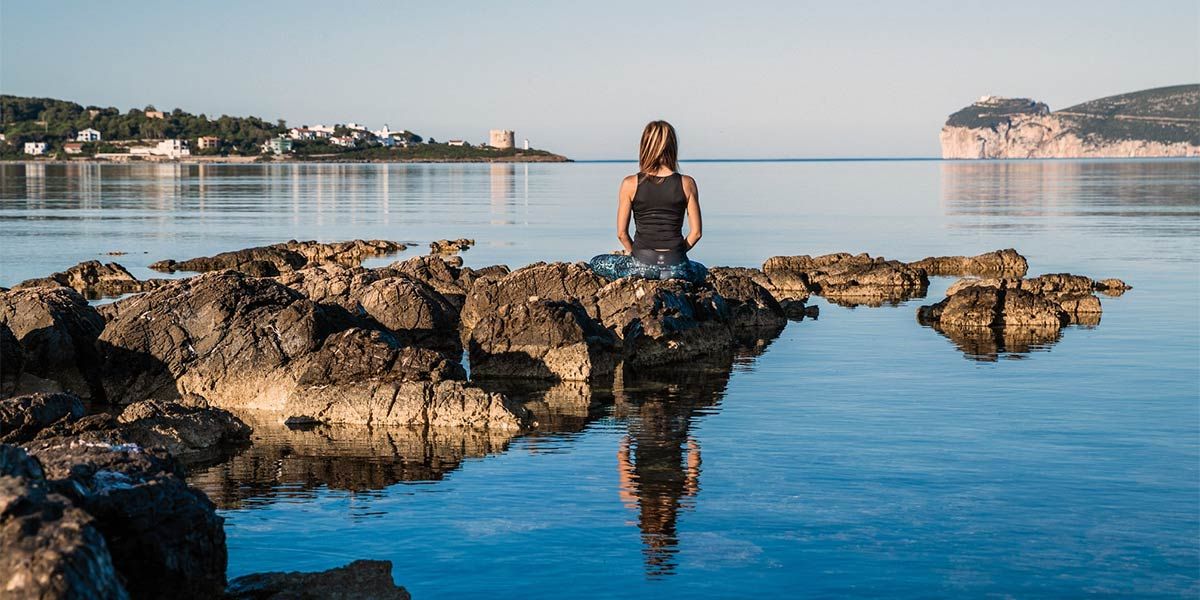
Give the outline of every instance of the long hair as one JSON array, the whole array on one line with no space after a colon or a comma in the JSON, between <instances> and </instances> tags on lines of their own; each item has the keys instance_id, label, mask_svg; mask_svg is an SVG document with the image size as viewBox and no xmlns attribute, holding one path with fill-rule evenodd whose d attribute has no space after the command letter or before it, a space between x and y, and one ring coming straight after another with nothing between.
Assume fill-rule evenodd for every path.
<instances>
[{"instance_id":1,"label":"long hair","mask_svg":"<svg viewBox=\"0 0 1200 600\"><path fill-rule=\"evenodd\" d=\"M677 157L678 153L676 133L674 129L667 121L657 120L649 123L645 126L641 140L639 154L639 170L648 175L653 174L664 166L674 172L678 171Z\"/></svg>"}]
</instances>

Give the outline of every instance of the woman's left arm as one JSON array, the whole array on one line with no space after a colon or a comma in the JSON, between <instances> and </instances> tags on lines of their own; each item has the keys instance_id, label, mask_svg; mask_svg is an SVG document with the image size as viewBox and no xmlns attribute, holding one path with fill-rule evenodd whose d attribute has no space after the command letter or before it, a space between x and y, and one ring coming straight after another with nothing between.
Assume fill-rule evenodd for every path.
<instances>
[{"instance_id":1,"label":"woman's left arm","mask_svg":"<svg viewBox=\"0 0 1200 600\"><path fill-rule=\"evenodd\" d=\"M694 179L689 176L683 176L683 183L684 192L688 202L687 207L687 213L689 225L689 232L686 241L689 250L695 246L702 237L702 219L699 201L699 194L697 185Z\"/></svg>"}]
</instances>

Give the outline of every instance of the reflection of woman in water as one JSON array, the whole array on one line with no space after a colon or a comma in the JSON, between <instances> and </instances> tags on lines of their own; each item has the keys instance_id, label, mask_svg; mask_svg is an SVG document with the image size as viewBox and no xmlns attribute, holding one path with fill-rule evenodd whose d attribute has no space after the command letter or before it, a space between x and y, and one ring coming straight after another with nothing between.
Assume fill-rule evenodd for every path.
<instances>
[{"instance_id":1,"label":"reflection of woman in water","mask_svg":"<svg viewBox=\"0 0 1200 600\"><path fill-rule=\"evenodd\" d=\"M683 385L666 394L656 393L636 406L631 406L625 392L614 390L619 410L636 410L628 419L629 434L622 439L617 455L621 500L629 509L639 511L638 525L641 531L647 574L651 576L667 575L673 572L678 543L677 521L680 510L690 508L698 492L701 463L700 444L689 435L691 419L718 401L728 377L726 373L721 376L702 376L690 382L702 385Z\"/></svg>"}]
</instances>

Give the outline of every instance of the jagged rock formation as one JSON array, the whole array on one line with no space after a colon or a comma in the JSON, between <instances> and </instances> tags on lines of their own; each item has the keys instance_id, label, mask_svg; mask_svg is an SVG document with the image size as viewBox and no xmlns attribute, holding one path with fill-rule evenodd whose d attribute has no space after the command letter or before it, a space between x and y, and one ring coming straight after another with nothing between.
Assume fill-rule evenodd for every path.
<instances>
[{"instance_id":1,"label":"jagged rock formation","mask_svg":"<svg viewBox=\"0 0 1200 600\"><path fill-rule=\"evenodd\" d=\"M15 393L39 391L70 391L85 398L100 393L95 384L98 359L94 344L104 327L104 319L80 294L67 287L35 287L0 292L0 320L18 340L24 356L20 374L16 378ZM9 375L9 364L0 367L4 372L4 380L12 382L15 378Z\"/></svg>"},{"instance_id":2,"label":"jagged rock formation","mask_svg":"<svg viewBox=\"0 0 1200 600\"><path fill-rule=\"evenodd\" d=\"M764 262L762 270L773 282L786 282L790 289L804 288L837 304L854 307L859 305L880 306L885 303L894 304L915 297L922 297L929 283L925 270L902 262L863 254L836 253L814 257L806 255L771 257Z\"/></svg>"},{"instance_id":3,"label":"jagged rock formation","mask_svg":"<svg viewBox=\"0 0 1200 600\"><path fill-rule=\"evenodd\" d=\"M475 240L463 238L453 240L448 240L444 239L435 241L430 243L430 248L431 254L454 254L468 249L475 244Z\"/></svg>"},{"instance_id":4,"label":"jagged rock formation","mask_svg":"<svg viewBox=\"0 0 1200 600\"><path fill-rule=\"evenodd\" d=\"M95 260L80 263L62 272L54 273L47 277L27 280L15 285L14 289L37 287L69 287L89 298L98 298L146 291L163 284L168 280L161 279L139 280L118 263L113 262L105 264Z\"/></svg>"},{"instance_id":5,"label":"jagged rock formation","mask_svg":"<svg viewBox=\"0 0 1200 600\"><path fill-rule=\"evenodd\" d=\"M950 116L941 132L942 157L949 159L1152 157L1200 157L1200 85L1181 85L1147 90L1098 99L1053 112L1045 104L1022 98L1002 98L987 96Z\"/></svg>"}]
</instances>

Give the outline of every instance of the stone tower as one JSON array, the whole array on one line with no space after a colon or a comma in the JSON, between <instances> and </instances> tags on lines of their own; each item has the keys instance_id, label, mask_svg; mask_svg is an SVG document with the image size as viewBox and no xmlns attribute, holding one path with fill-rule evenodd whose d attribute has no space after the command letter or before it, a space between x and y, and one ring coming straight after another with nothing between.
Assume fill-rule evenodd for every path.
<instances>
[{"instance_id":1,"label":"stone tower","mask_svg":"<svg viewBox=\"0 0 1200 600\"><path fill-rule=\"evenodd\" d=\"M500 130L494 129L490 131L490 138L489 145L494 148L509 149L514 147L514 141L515 135L513 130Z\"/></svg>"}]
</instances>

